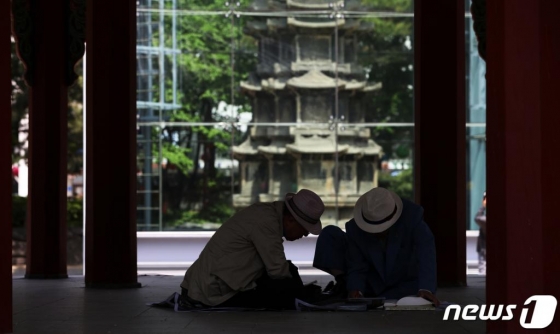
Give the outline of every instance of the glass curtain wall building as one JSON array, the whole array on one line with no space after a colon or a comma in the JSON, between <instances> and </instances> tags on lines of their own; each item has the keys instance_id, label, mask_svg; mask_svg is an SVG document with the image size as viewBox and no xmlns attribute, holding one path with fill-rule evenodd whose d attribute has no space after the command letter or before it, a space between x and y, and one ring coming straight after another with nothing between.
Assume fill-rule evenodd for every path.
<instances>
[{"instance_id":1,"label":"glass curtain wall building","mask_svg":"<svg viewBox=\"0 0 560 334\"><path fill-rule=\"evenodd\" d=\"M466 43L467 105L466 109L467 121L467 197L467 229L478 230L478 226L474 220L476 214L482 203L483 194L486 190L486 82L485 78L486 68L486 63L480 58L477 47L477 42L473 27L472 17L469 12L470 0L466 0Z\"/></svg>"},{"instance_id":2,"label":"glass curtain wall building","mask_svg":"<svg viewBox=\"0 0 560 334\"><path fill-rule=\"evenodd\" d=\"M376 0L334 1L330 0L245 0L241 2L177 0L139 0L137 8L137 133L138 231L213 230L236 211L255 202L281 200L286 193L308 188L318 193L327 205L323 222L342 226L350 218L354 203L360 195L375 186L384 186L407 198L413 198L413 149L414 145L413 92L414 71L413 0L380 1ZM480 202L477 193L485 182L477 179L484 175L483 115L480 92L483 87L468 84L470 95L467 144L469 148L470 179L472 195L468 205ZM470 65L469 80L481 73L473 52L466 55ZM476 41L467 39L467 50ZM471 24L466 12L466 29Z\"/></svg>"}]
</instances>

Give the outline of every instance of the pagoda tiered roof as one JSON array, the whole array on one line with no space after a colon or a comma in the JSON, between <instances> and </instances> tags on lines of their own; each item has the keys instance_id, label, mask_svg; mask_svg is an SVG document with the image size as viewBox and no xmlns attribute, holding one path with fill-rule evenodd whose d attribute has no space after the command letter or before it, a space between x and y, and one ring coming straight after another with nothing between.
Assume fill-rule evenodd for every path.
<instances>
[{"instance_id":1,"label":"pagoda tiered roof","mask_svg":"<svg viewBox=\"0 0 560 334\"><path fill-rule=\"evenodd\" d=\"M363 11L369 9L359 0L340 0L336 1L330 0L255 0L248 6L248 10L255 12L269 11L273 10L278 11L286 10L284 11L296 10L294 11L305 10L313 11L324 10L330 10L332 4L339 8L352 11Z\"/></svg>"},{"instance_id":2,"label":"pagoda tiered roof","mask_svg":"<svg viewBox=\"0 0 560 334\"><path fill-rule=\"evenodd\" d=\"M382 148L371 139L365 141L348 144L344 142L344 138L340 137L338 145L335 141L335 135L333 131L327 130L316 129L305 127L294 127L291 131L294 137L293 143L275 138L270 144L264 145L256 143L249 138L239 146L234 146L233 151L235 155L241 156L262 154L283 155L287 153L304 154L345 154L371 156L377 156L382 152Z\"/></svg>"},{"instance_id":3,"label":"pagoda tiered roof","mask_svg":"<svg viewBox=\"0 0 560 334\"><path fill-rule=\"evenodd\" d=\"M359 20L339 18L338 20L327 18L323 18L319 19L315 18L309 18L301 16L287 16L289 17L273 18L268 18L265 20L254 20L247 23L244 29L244 33L256 37L266 35L274 35L278 33L284 34L288 31L292 30L295 34L297 29L329 29L333 30L336 26L340 32L349 32L353 31L358 32L370 32L373 28L373 24L369 22L359 21Z\"/></svg>"},{"instance_id":4,"label":"pagoda tiered roof","mask_svg":"<svg viewBox=\"0 0 560 334\"><path fill-rule=\"evenodd\" d=\"M286 86L298 89L332 89L337 87L341 90L357 90L367 92L375 91L381 88L381 83L369 83L366 81L359 81L354 79L350 80L346 80L339 78L337 79L327 75L320 71L316 70L311 70L301 76L290 78L291 79L281 78L275 78L271 77L267 79L263 79L259 80L256 75L250 75L249 80L241 82L241 89L252 91L273 90L282 90L286 88Z\"/></svg>"}]
</instances>

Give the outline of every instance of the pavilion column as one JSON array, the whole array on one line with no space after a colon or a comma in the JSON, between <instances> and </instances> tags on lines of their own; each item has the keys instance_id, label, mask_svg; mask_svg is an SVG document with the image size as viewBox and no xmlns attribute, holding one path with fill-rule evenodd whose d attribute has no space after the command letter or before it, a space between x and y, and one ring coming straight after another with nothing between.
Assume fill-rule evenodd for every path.
<instances>
[{"instance_id":1,"label":"pavilion column","mask_svg":"<svg viewBox=\"0 0 560 334\"><path fill-rule=\"evenodd\" d=\"M26 269L25 278L67 278L66 259L66 194L67 172L67 114L68 110L67 87L65 68L66 56L66 35L65 0L28 2L20 0L13 0L12 4L13 24L13 33L17 41L18 55L26 67L25 79L29 89L29 189L26 226L27 234Z\"/></svg>"},{"instance_id":2,"label":"pavilion column","mask_svg":"<svg viewBox=\"0 0 560 334\"><path fill-rule=\"evenodd\" d=\"M12 312L13 314L12 301L12 274L11 270L12 260L12 215L11 217L12 205L11 154L12 150L11 139L11 71L10 11L10 1L0 1L0 203L2 203L2 209L0 212L0 311L0 333L10 333L13 329Z\"/></svg>"},{"instance_id":3,"label":"pavilion column","mask_svg":"<svg viewBox=\"0 0 560 334\"><path fill-rule=\"evenodd\" d=\"M512 321L488 321L488 333L513 333L524 332L519 319L525 301L532 295L552 295L560 299L560 218L558 212L558 203L560 187L560 138L558 134L560 125L560 20L560 2L554 1L498 0L487 2L487 40L486 44L487 60L487 142L488 218L490 222L487 231L488 242L487 304L518 304ZM557 307L555 321L540 333L560 333L560 323Z\"/></svg>"},{"instance_id":4,"label":"pavilion column","mask_svg":"<svg viewBox=\"0 0 560 334\"><path fill-rule=\"evenodd\" d=\"M414 161L416 202L424 207L424 217L435 237L436 243L438 285L466 285L466 162L465 111L466 107L465 94L465 9L463 1L435 0L415 0L414 48L415 52L414 70L415 118L415 156Z\"/></svg>"},{"instance_id":5,"label":"pavilion column","mask_svg":"<svg viewBox=\"0 0 560 334\"><path fill-rule=\"evenodd\" d=\"M132 0L115 1L109 0L87 0L86 49L86 151L85 188L86 242L85 275L86 287L116 288L139 287L137 280L136 215L136 24L136 2Z\"/></svg>"}]
</instances>

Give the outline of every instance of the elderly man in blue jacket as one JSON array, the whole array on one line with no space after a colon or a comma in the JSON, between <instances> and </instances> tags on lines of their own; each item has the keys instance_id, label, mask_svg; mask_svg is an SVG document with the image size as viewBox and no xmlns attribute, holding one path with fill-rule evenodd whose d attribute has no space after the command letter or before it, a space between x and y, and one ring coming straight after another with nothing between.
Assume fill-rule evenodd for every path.
<instances>
[{"instance_id":1,"label":"elderly man in blue jacket","mask_svg":"<svg viewBox=\"0 0 560 334\"><path fill-rule=\"evenodd\" d=\"M385 297L389 299L397 299L411 295L416 295L431 301L438 307L439 301L435 295L437 285L436 278L436 257L434 237L428 226L423 220L423 207L402 199L392 191L379 187L372 189L360 197L356 203L353 214L354 218L346 223L346 233L336 226L326 226L318 237L314 261L314 266L335 276L337 283L329 291L338 294L347 292L350 298L366 297Z\"/></svg>"}]
</instances>

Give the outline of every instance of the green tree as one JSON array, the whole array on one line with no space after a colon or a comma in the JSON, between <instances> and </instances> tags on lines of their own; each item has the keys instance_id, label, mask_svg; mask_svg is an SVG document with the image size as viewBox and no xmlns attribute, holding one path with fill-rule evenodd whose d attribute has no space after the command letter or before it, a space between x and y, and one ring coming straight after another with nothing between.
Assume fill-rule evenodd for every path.
<instances>
[{"instance_id":1,"label":"green tree","mask_svg":"<svg viewBox=\"0 0 560 334\"><path fill-rule=\"evenodd\" d=\"M371 66L370 80L383 83L383 89L369 98L373 109L366 121L370 122L393 123L399 122L412 123L414 119L413 90L414 81L413 76L414 49L413 44L413 20L410 16L399 18L371 18L365 19L374 24L374 31L361 39L362 53L359 58L363 61L363 66ZM372 135L374 140L382 146L387 158L396 158L401 159L412 158L411 153L413 149L413 127L380 127L374 129ZM382 170L379 175L379 186L387 188L393 191L403 198L413 200L413 169L407 169L394 174ZM402 13L413 13L413 0L362 0L365 5L378 11Z\"/></svg>"},{"instance_id":2,"label":"green tree","mask_svg":"<svg viewBox=\"0 0 560 334\"><path fill-rule=\"evenodd\" d=\"M82 61L79 61L75 68L78 78L76 82L68 89L68 138L67 157L68 173L73 174L80 173L80 171L83 167L83 154L84 150L83 143L83 88Z\"/></svg>"},{"instance_id":3,"label":"green tree","mask_svg":"<svg viewBox=\"0 0 560 334\"><path fill-rule=\"evenodd\" d=\"M12 38L11 68L12 82L12 88L11 111L12 115L11 119L12 151L12 159L14 163L18 161L21 156L27 157L27 151L19 140L20 126L22 119L26 117L28 113L28 98L27 87L24 81L23 74L24 76L24 68L16 53L16 45L14 40Z\"/></svg>"},{"instance_id":4,"label":"green tree","mask_svg":"<svg viewBox=\"0 0 560 334\"><path fill-rule=\"evenodd\" d=\"M403 170L396 174L397 175L392 175L382 170L379 175L379 186L393 191L401 197L412 201L414 200L413 183L413 172L413 169Z\"/></svg>"},{"instance_id":5,"label":"green tree","mask_svg":"<svg viewBox=\"0 0 560 334\"><path fill-rule=\"evenodd\" d=\"M382 82L383 86L381 91L371 96L369 105L373 106L372 110L367 113L366 122L373 122L389 123L400 122L412 123L414 118L413 113L413 64L414 60L413 47L413 19L409 17L400 17L398 18L367 18L363 20L373 23L374 28L372 32L360 37L360 44L359 59L363 67L369 68L369 79L375 82ZM403 158L403 152L412 152L413 127L380 127L373 130L373 137L376 142L381 145L389 158ZM402 13L413 13L413 0L363 0L363 4L368 8L378 11Z\"/></svg>"},{"instance_id":6,"label":"green tree","mask_svg":"<svg viewBox=\"0 0 560 334\"><path fill-rule=\"evenodd\" d=\"M229 157L231 148L232 136L236 136L235 142L239 143L241 134L229 125L231 118L218 112L224 103L230 108L247 107L248 101L237 93L236 87L256 65L253 57L247 58L240 55L255 46L240 46L252 41L243 35L241 19L228 17L218 11L226 10L222 2L179 0L178 8L214 11L189 15L177 15L177 48L182 51L177 57L177 66L180 89L176 91L177 101L182 108L163 114L164 119L169 122L163 129L156 130L152 135L152 141L162 141L161 152L163 158L168 161L170 167L179 171L179 176L174 172L173 195L169 194L164 199L168 205L166 220L182 220L184 210L198 214L188 216L190 221L221 221L231 216L231 210L217 210L225 207L223 203L230 204L231 192L231 179L215 168L215 157ZM167 14L164 18L165 33L164 42L166 47L172 47L172 16ZM220 126L175 126L172 122L206 122L210 123L225 122ZM172 77L167 76L164 101L172 101ZM154 30L151 42L157 46L160 42L159 30ZM159 90L155 89L154 101L160 101ZM198 161L199 156L204 160L204 166L201 170ZM172 59L166 57L166 66L170 69ZM154 154L161 148L154 146ZM235 62L232 69L232 54Z\"/></svg>"}]
</instances>

